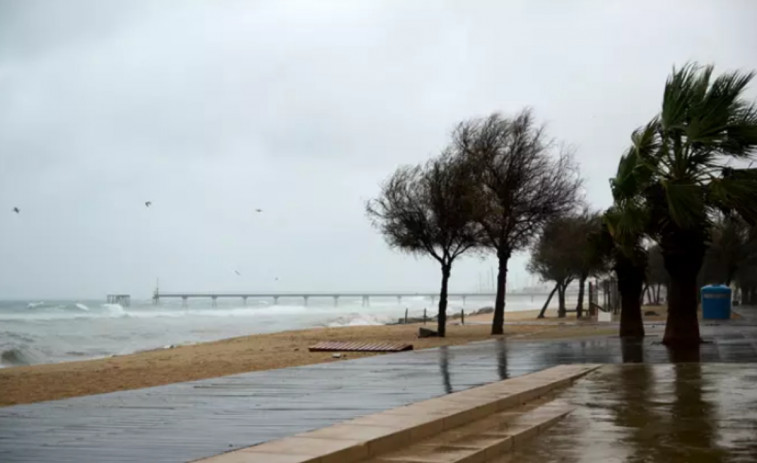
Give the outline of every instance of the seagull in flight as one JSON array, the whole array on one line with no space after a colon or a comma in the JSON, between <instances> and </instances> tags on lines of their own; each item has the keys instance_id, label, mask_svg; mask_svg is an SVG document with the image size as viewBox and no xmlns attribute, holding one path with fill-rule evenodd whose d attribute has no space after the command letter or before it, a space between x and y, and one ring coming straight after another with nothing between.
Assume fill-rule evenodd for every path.
<instances>
[{"instance_id":1,"label":"seagull in flight","mask_svg":"<svg viewBox=\"0 0 757 463\"><path fill-rule=\"evenodd\" d=\"M235 270L236 275L241 276L241 273L237 270Z\"/></svg>"},{"instance_id":2,"label":"seagull in flight","mask_svg":"<svg viewBox=\"0 0 757 463\"><path fill-rule=\"evenodd\" d=\"M18 214L20 213L20 209L18 207L14 207L13 209L13 213L14 211L17 215Z\"/></svg>"},{"instance_id":3,"label":"seagull in flight","mask_svg":"<svg viewBox=\"0 0 757 463\"><path fill-rule=\"evenodd\" d=\"M149 208L152 204L152 202L151 201L147 201L143 204L145 204L145 206Z\"/></svg>"},{"instance_id":4,"label":"seagull in flight","mask_svg":"<svg viewBox=\"0 0 757 463\"><path fill-rule=\"evenodd\" d=\"M257 213L261 213L262 211L263 210L259 208L255 210Z\"/></svg>"}]
</instances>

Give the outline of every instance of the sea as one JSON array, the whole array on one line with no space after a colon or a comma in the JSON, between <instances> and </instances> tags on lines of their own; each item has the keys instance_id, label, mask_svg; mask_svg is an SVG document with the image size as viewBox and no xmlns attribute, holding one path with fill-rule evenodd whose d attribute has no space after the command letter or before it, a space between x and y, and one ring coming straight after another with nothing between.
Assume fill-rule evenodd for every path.
<instances>
[{"instance_id":1,"label":"sea","mask_svg":"<svg viewBox=\"0 0 757 463\"><path fill-rule=\"evenodd\" d=\"M378 325L396 322L408 312L408 317L421 317L426 309L429 316L436 313L436 306L430 297L404 297L399 302L396 297L371 297L369 306L363 306L361 297L340 297L336 306L332 298L310 298L306 306L302 299L280 297L276 305L271 298L249 298L246 305L239 299L218 299L216 307L210 300L190 299L185 308L179 300L161 300L159 305L153 305L152 300L132 300L128 307L96 300L26 300L0 301L0 367L61 362L106 357L254 334L319 327ZM546 295L508 294L506 312L539 309L546 299ZM450 298L448 313L473 312L481 308L494 306L492 297L468 297L463 305L462 298ZM556 305L555 297L550 306Z\"/></svg>"}]
</instances>

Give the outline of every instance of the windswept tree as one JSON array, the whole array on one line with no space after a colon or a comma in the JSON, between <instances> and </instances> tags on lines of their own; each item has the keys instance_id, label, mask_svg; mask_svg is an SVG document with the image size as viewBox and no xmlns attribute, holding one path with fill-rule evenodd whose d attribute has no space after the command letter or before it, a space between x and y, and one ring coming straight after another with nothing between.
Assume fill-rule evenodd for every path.
<instances>
[{"instance_id":1,"label":"windswept tree","mask_svg":"<svg viewBox=\"0 0 757 463\"><path fill-rule=\"evenodd\" d=\"M577 263L581 257L581 251L576 244L582 237L582 224L580 218L573 216L561 216L550 219L543 227L542 231L532 249L531 258L528 265L528 270L532 273L539 275L543 281L551 281L555 283L555 289L558 295L558 317L565 317L567 310L565 296L568 285L578 277ZM542 318L548 302L538 317Z\"/></svg>"},{"instance_id":2,"label":"windswept tree","mask_svg":"<svg viewBox=\"0 0 757 463\"><path fill-rule=\"evenodd\" d=\"M367 203L367 213L375 227L381 232L390 246L411 254L431 256L440 264L442 276L438 311L438 336L445 336L448 283L453 262L465 252L476 246L478 226L473 215L475 202L472 190L472 179L467 165L446 151L442 155L421 166L399 168L382 187L379 197Z\"/></svg>"},{"instance_id":3,"label":"windswept tree","mask_svg":"<svg viewBox=\"0 0 757 463\"><path fill-rule=\"evenodd\" d=\"M645 212L639 209L639 205L631 202L619 201L604 213L604 223L606 231L606 248L612 262L612 268L616 275L621 302L621 317L619 331L619 335L624 338L643 338L645 334L641 309L643 288L647 263L647 254L643 244L644 234Z\"/></svg>"},{"instance_id":4,"label":"windswept tree","mask_svg":"<svg viewBox=\"0 0 757 463\"><path fill-rule=\"evenodd\" d=\"M660 244L666 269L670 277L668 300L668 315L663 343L675 347L693 346L701 342L697 317L698 297L697 277L703 262L714 216L718 213L737 214L753 225L757 220L757 168L738 169L733 167L732 161L752 158L757 147L757 107L744 98L744 92L754 73L729 72L713 78L713 66L700 67L689 63L680 69L675 69L666 82L660 114L634 133L635 152L629 169L633 172L631 188L637 192L636 201L642 202L650 217L650 236Z\"/></svg>"},{"instance_id":5,"label":"windswept tree","mask_svg":"<svg viewBox=\"0 0 757 463\"><path fill-rule=\"evenodd\" d=\"M640 186L638 162L650 140L645 132L636 131L632 135L632 145L621 158L616 175L610 182L614 203L603 215L604 226L606 231L604 243L607 254L612 260L612 267L616 274L621 301L620 336L626 338L640 338L645 336L641 308L644 283L646 279L647 257L644 241L651 227L648 205L640 196Z\"/></svg>"},{"instance_id":6,"label":"windswept tree","mask_svg":"<svg viewBox=\"0 0 757 463\"><path fill-rule=\"evenodd\" d=\"M589 277L607 272L608 260L602 248L601 242L603 229L601 214L584 210L576 219L576 235L577 239L574 243L577 256L575 262L575 272L579 285L579 289L576 312L578 318L582 318L586 282Z\"/></svg>"},{"instance_id":7,"label":"windswept tree","mask_svg":"<svg viewBox=\"0 0 757 463\"><path fill-rule=\"evenodd\" d=\"M453 135L453 145L459 156L473 168L477 190L477 218L482 230L482 245L492 250L496 254L498 261L495 307L491 334L502 334L504 329L505 296L508 261L514 252L528 247L547 220L574 209L577 205L581 183L577 167L569 153L556 147L547 137L542 127L537 126L530 111L526 109L512 119L495 114L483 119L473 119L460 123Z\"/></svg>"}]
</instances>

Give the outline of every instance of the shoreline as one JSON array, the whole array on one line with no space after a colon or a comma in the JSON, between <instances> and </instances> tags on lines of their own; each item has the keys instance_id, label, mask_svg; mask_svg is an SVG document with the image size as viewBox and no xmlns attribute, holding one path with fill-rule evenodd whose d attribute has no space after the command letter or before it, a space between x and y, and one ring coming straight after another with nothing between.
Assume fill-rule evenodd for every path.
<instances>
[{"instance_id":1,"label":"shoreline","mask_svg":"<svg viewBox=\"0 0 757 463\"><path fill-rule=\"evenodd\" d=\"M446 338L417 338L418 328L424 324L413 324L327 327L242 336L215 341L184 345L168 349L157 349L130 354L96 359L12 367L0 369L0 406L5 406L148 387L242 373L338 361L382 354L351 352L342 354L340 358L333 358L331 352L308 352L308 346L324 341L403 342L412 344L416 350L501 338L528 340L542 340L614 334L617 327L555 318L536 320L537 310L507 313L505 318L512 324L506 324L504 336L490 336L491 313L466 317L466 325L461 325L456 320L448 324ZM428 327L434 328L436 323L426 323Z\"/></svg>"}]
</instances>

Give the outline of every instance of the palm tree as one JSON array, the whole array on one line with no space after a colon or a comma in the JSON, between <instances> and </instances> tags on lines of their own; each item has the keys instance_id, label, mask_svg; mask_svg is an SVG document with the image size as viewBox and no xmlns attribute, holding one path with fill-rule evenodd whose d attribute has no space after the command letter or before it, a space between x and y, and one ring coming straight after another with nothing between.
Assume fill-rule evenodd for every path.
<instances>
[{"instance_id":1,"label":"palm tree","mask_svg":"<svg viewBox=\"0 0 757 463\"><path fill-rule=\"evenodd\" d=\"M645 212L640 205L631 201L619 201L606 211L603 217L606 234L610 239L605 239L607 249L612 262L612 267L616 274L621 298L621 315L619 335L624 338L643 338L645 334L641 309L643 288L647 263L647 255L643 245L645 217Z\"/></svg>"},{"instance_id":2,"label":"palm tree","mask_svg":"<svg viewBox=\"0 0 757 463\"><path fill-rule=\"evenodd\" d=\"M650 235L661 245L665 266L670 276L670 291L668 295L668 316L663 343L670 346L690 346L701 343L697 316L697 277L704 258L715 212L737 213L750 223L757 221L757 169L737 169L729 165L736 160L747 160L754 155L757 147L757 107L744 99L743 94L754 73L728 72L713 79L713 67L688 64L679 69L675 69L666 82L661 113L646 125L633 133L634 146L627 161L630 174L625 193L649 213Z\"/></svg>"},{"instance_id":3,"label":"palm tree","mask_svg":"<svg viewBox=\"0 0 757 463\"><path fill-rule=\"evenodd\" d=\"M650 211L642 194L649 177L649 172L640 161L649 151L652 139L652 131L638 130L632 134L632 145L621 158L616 175L610 181L614 204L603 214L603 222L606 233L603 241L605 250L611 259L618 281L618 289L621 295L621 314L620 337L645 337L641 309L643 288L646 277L647 253L644 247L644 240L650 230Z\"/></svg>"}]
</instances>

